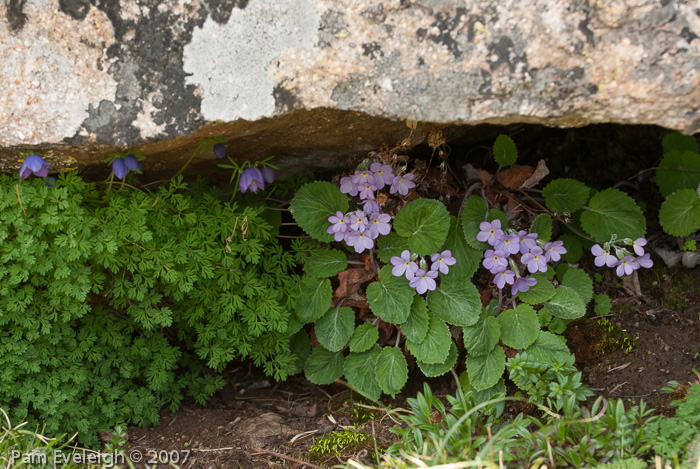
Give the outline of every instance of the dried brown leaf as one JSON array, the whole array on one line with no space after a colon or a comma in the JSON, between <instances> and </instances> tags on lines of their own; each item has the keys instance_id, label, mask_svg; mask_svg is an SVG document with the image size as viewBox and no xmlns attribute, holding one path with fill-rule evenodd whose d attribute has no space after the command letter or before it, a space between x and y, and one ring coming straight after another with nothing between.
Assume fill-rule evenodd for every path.
<instances>
[{"instance_id":1,"label":"dried brown leaf","mask_svg":"<svg viewBox=\"0 0 700 469\"><path fill-rule=\"evenodd\" d=\"M548 169L544 160L540 160L533 174L526 180L523 183L518 189L528 188L532 188L537 184L545 177L549 174L549 169Z\"/></svg>"},{"instance_id":2,"label":"dried brown leaf","mask_svg":"<svg viewBox=\"0 0 700 469\"><path fill-rule=\"evenodd\" d=\"M528 166L520 166L518 167L506 169L498 173L497 180L505 187L512 190L520 189L525 181L529 179L535 173L535 168Z\"/></svg>"}]
</instances>

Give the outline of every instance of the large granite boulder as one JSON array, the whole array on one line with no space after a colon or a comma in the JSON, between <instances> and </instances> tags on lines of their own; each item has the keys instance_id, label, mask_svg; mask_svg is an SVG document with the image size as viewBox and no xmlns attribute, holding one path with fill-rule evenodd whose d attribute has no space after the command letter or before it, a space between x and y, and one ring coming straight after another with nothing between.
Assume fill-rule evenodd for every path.
<instances>
[{"instance_id":1,"label":"large granite boulder","mask_svg":"<svg viewBox=\"0 0 700 469\"><path fill-rule=\"evenodd\" d=\"M203 136L222 135L232 142L246 140L246 146L228 148L241 157L256 158L267 156L301 129L309 154L339 155L365 150L393 138L402 139L406 118L424 123L463 124L541 123L552 126L581 126L592 123L655 124L689 133L700 132L700 6L678 0L481 0L462 2L443 0L195 0L191 1L43 0L8 0L0 3L0 139L0 168L13 169L19 148L57 153L58 165L97 163L106 149L134 147L179 161ZM344 145L313 147L323 136L337 135ZM412 142L418 144L425 133L418 131Z\"/></svg>"}]
</instances>

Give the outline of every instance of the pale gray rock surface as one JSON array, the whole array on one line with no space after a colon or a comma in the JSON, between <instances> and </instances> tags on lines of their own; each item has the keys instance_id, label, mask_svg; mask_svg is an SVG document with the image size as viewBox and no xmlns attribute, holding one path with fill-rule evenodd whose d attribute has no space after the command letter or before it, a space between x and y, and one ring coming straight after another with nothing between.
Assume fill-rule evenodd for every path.
<instances>
[{"instance_id":1,"label":"pale gray rock surface","mask_svg":"<svg viewBox=\"0 0 700 469\"><path fill-rule=\"evenodd\" d=\"M592 123L655 124L689 133L700 132L700 2L676 0L480 0L459 2L431 0L195 0L191 1L15 0L0 3L0 78L5 86L0 93L0 147L29 149L41 144L121 148L142 146L157 141L172 141L168 148L175 148L215 122L230 124L328 108L396 120L459 124L540 123L551 126L581 126ZM235 139L244 134L222 133ZM324 122L310 121L312 127Z\"/></svg>"}]
</instances>

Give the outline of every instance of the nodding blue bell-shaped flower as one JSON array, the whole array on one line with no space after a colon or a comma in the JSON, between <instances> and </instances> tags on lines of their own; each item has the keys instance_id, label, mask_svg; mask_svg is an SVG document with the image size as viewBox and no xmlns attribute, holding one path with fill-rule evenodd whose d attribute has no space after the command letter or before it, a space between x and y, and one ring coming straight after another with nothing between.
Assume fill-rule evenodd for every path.
<instances>
[{"instance_id":1,"label":"nodding blue bell-shaped flower","mask_svg":"<svg viewBox=\"0 0 700 469\"><path fill-rule=\"evenodd\" d=\"M115 176L120 179L124 179L128 173L128 169L125 162L124 158L118 158L113 161L112 166L113 171Z\"/></svg>"},{"instance_id":2,"label":"nodding blue bell-shaped flower","mask_svg":"<svg viewBox=\"0 0 700 469\"><path fill-rule=\"evenodd\" d=\"M133 171L140 171L142 167L142 165L135 155L131 154L127 154L124 158L124 162L128 170Z\"/></svg>"},{"instance_id":3,"label":"nodding blue bell-shaped flower","mask_svg":"<svg viewBox=\"0 0 700 469\"><path fill-rule=\"evenodd\" d=\"M266 167L262 169L262 173L264 181L267 183L272 183L274 180L274 170L270 167Z\"/></svg>"},{"instance_id":4,"label":"nodding blue bell-shaped flower","mask_svg":"<svg viewBox=\"0 0 700 469\"><path fill-rule=\"evenodd\" d=\"M28 156L24 161L20 169L19 173L20 177L26 179L32 174L39 177L46 177L48 174L48 170L53 168L41 157L38 155L34 154Z\"/></svg>"},{"instance_id":5,"label":"nodding blue bell-shaped flower","mask_svg":"<svg viewBox=\"0 0 700 469\"><path fill-rule=\"evenodd\" d=\"M213 147L213 151L216 157L221 159L225 157L226 153L226 149L223 143L216 143Z\"/></svg>"},{"instance_id":6,"label":"nodding blue bell-shaped flower","mask_svg":"<svg viewBox=\"0 0 700 469\"><path fill-rule=\"evenodd\" d=\"M261 172L258 168L252 167L244 170L241 175L239 182L239 187L241 192L244 193L249 190L252 192L255 192L260 189L264 189L265 181Z\"/></svg>"}]
</instances>

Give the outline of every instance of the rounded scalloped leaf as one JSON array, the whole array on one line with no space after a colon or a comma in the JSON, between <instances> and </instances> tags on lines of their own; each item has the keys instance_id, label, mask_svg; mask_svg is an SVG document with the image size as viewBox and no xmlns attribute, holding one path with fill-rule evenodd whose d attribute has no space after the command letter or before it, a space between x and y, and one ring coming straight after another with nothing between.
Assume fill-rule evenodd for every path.
<instances>
[{"instance_id":1,"label":"rounded scalloped leaf","mask_svg":"<svg viewBox=\"0 0 700 469\"><path fill-rule=\"evenodd\" d=\"M662 227L665 232L673 236L684 237L696 231L700 228L700 199L697 192L691 189L682 189L670 195L664 202L661 207L659 214L659 220Z\"/></svg>"},{"instance_id":2,"label":"rounded scalloped leaf","mask_svg":"<svg viewBox=\"0 0 700 469\"><path fill-rule=\"evenodd\" d=\"M445 242L450 226L450 219L446 207L440 201L432 199L417 199L407 204L399 211L394 220L393 227L398 235L408 239L409 250L419 255L428 255L438 252Z\"/></svg>"},{"instance_id":3,"label":"rounded scalloped leaf","mask_svg":"<svg viewBox=\"0 0 700 469\"><path fill-rule=\"evenodd\" d=\"M586 272L580 269L570 268L563 274L561 285L573 289L581 298L586 305L593 297L593 282Z\"/></svg>"},{"instance_id":4,"label":"rounded scalloped leaf","mask_svg":"<svg viewBox=\"0 0 700 469\"><path fill-rule=\"evenodd\" d=\"M393 266L389 265L385 265L379 272L379 281L371 283L366 290L366 295L369 306L373 313L384 321L394 324L400 324L406 321L410 313L411 306L413 299L415 293L404 276L398 277L393 276L391 272Z\"/></svg>"},{"instance_id":5,"label":"rounded scalloped leaf","mask_svg":"<svg viewBox=\"0 0 700 469\"><path fill-rule=\"evenodd\" d=\"M505 369L505 353L502 347L496 346L487 355L475 357L473 356L467 356L466 363L469 380L473 388L477 391L481 391L489 388L495 385L502 376Z\"/></svg>"},{"instance_id":6,"label":"rounded scalloped leaf","mask_svg":"<svg viewBox=\"0 0 700 469\"><path fill-rule=\"evenodd\" d=\"M426 364L417 360L417 364L425 376L431 378L441 376L450 371L456 364L458 357L457 345L452 341L447 357L443 363L431 364Z\"/></svg>"},{"instance_id":7,"label":"rounded scalloped leaf","mask_svg":"<svg viewBox=\"0 0 700 469\"><path fill-rule=\"evenodd\" d=\"M639 206L625 193L616 189L608 189L594 195L590 200L587 209L581 215L581 224L583 229L596 240L603 242L609 241L614 233L619 238L628 238L635 239L644 236L646 231L646 222Z\"/></svg>"},{"instance_id":8,"label":"rounded scalloped leaf","mask_svg":"<svg viewBox=\"0 0 700 469\"><path fill-rule=\"evenodd\" d=\"M470 282L463 282L458 279L454 280L450 278L448 273L448 277L442 279L440 286L435 290L429 292L427 296L427 302L431 311L440 318L450 324L458 326L469 326L477 322L481 311L481 298L475 286Z\"/></svg>"},{"instance_id":9,"label":"rounded scalloped leaf","mask_svg":"<svg viewBox=\"0 0 700 469\"><path fill-rule=\"evenodd\" d=\"M382 390L393 397L396 393L400 392L403 387L406 383L408 378L408 368L406 360L401 350L395 347L384 347L379 355L377 356L375 364L376 368L376 380Z\"/></svg>"},{"instance_id":10,"label":"rounded scalloped leaf","mask_svg":"<svg viewBox=\"0 0 700 469\"><path fill-rule=\"evenodd\" d=\"M341 251L335 250L322 250L313 252L306 262L303 268L307 275L323 278L331 277L335 275L339 272L347 268L347 255Z\"/></svg>"},{"instance_id":11,"label":"rounded scalloped leaf","mask_svg":"<svg viewBox=\"0 0 700 469\"><path fill-rule=\"evenodd\" d=\"M376 378L376 365L377 359L382 348L375 344L371 349L360 353L356 352L351 353L345 358L344 373L348 383L359 392L368 398L374 401L378 401L381 394L381 390Z\"/></svg>"},{"instance_id":12,"label":"rounded scalloped leaf","mask_svg":"<svg viewBox=\"0 0 700 469\"><path fill-rule=\"evenodd\" d=\"M388 233L390 234L379 237L377 244L377 253L379 258L383 263L387 264L391 262L391 258L395 256L399 257L404 250L408 250L408 239L400 236L394 232Z\"/></svg>"},{"instance_id":13,"label":"rounded scalloped leaf","mask_svg":"<svg viewBox=\"0 0 700 469\"><path fill-rule=\"evenodd\" d=\"M542 192L547 208L558 213L563 213L567 211L572 213L580 209L586 202L590 194L590 188L578 180L567 178L560 178L552 181L544 188Z\"/></svg>"},{"instance_id":14,"label":"rounded scalloped leaf","mask_svg":"<svg viewBox=\"0 0 700 469\"><path fill-rule=\"evenodd\" d=\"M542 363L552 363L556 361L564 361L569 357L570 352L564 338L546 331L541 331L538 336L535 342L524 351L531 355L535 360Z\"/></svg>"},{"instance_id":15,"label":"rounded scalloped leaf","mask_svg":"<svg viewBox=\"0 0 700 469\"><path fill-rule=\"evenodd\" d=\"M567 253L562 256L563 260L568 263L577 263L580 259L583 253L583 249L581 241L579 237L571 234L563 234L557 239L564 242L564 246L567 250Z\"/></svg>"},{"instance_id":16,"label":"rounded scalloped leaf","mask_svg":"<svg viewBox=\"0 0 700 469\"><path fill-rule=\"evenodd\" d=\"M531 225L529 232L538 234L538 239L546 242L550 241L552 234L553 224L551 216L545 213L540 213L535 219Z\"/></svg>"},{"instance_id":17,"label":"rounded scalloped leaf","mask_svg":"<svg viewBox=\"0 0 700 469\"><path fill-rule=\"evenodd\" d=\"M493 146L493 156L495 161L502 167L513 165L517 161L518 155L516 146L513 140L508 135L500 134L496 139Z\"/></svg>"},{"instance_id":18,"label":"rounded scalloped leaf","mask_svg":"<svg viewBox=\"0 0 700 469\"><path fill-rule=\"evenodd\" d=\"M342 376L344 365L344 357L342 352L331 352L320 345L314 348L306 362L304 369L306 378L311 382L318 385L325 385L333 383Z\"/></svg>"},{"instance_id":19,"label":"rounded scalloped leaf","mask_svg":"<svg viewBox=\"0 0 700 469\"><path fill-rule=\"evenodd\" d=\"M478 268L482 258L482 251L474 249L466 243L461 224L455 216L450 217L451 224L447 239L443 247L444 250L450 250L457 262L449 268L449 277L458 279L465 282L469 280Z\"/></svg>"},{"instance_id":20,"label":"rounded scalloped leaf","mask_svg":"<svg viewBox=\"0 0 700 469\"><path fill-rule=\"evenodd\" d=\"M611 311L612 305L610 298L607 294L598 294L594 296L595 302L594 313L598 316L606 315Z\"/></svg>"},{"instance_id":21,"label":"rounded scalloped leaf","mask_svg":"<svg viewBox=\"0 0 700 469\"><path fill-rule=\"evenodd\" d=\"M430 315L428 330L425 338L419 343L413 342L407 338L406 345L409 351L419 360L424 363L430 364L443 363L447 355L452 339L449 328L444 322L433 314Z\"/></svg>"},{"instance_id":22,"label":"rounded scalloped leaf","mask_svg":"<svg viewBox=\"0 0 700 469\"><path fill-rule=\"evenodd\" d=\"M687 151L698 152L700 151L700 147L695 137L691 135L684 135L679 132L672 132L666 135L665 135L662 141L662 146L664 154L674 150L677 150L683 152Z\"/></svg>"},{"instance_id":23,"label":"rounded scalloped leaf","mask_svg":"<svg viewBox=\"0 0 700 469\"><path fill-rule=\"evenodd\" d=\"M423 297L416 293L411 307L411 311L409 316L405 322L401 324L401 329L407 339L412 341L415 343L419 343L423 341L427 334L429 326L429 314L427 306Z\"/></svg>"},{"instance_id":24,"label":"rounded scalloped leaf","mask_svg":"<svg viewBox=\"0 0 700 469\"><path fill-rule=\"evenodd\" d=\"M498 318L501 330L501 341L506 345L515 349L525 349L535 342L540 332L540 323L536 312L530 305L520 304L515 310L511 309L503 312Z\"/></svg>"},{"instance_id":25,"label":"rounded scalloped leaf","mask_svg":"<svg viewBox=\"0 0 700 469\"><path fill-rule=\"evenodd\" d=\"M542 310L553 317L570 320L582 317L586 313L585 303L576 291L571 288L565 286L561 286L555 290L554 297L544 304Z\"/></svg>"},{"instance_id":26,"label":"rounded scalloped leaf","mask_svg":"<svg viewBox=\"0 0 700 469\"><path fill-rule=\"evenodd\" d=\"M685 189L696 189L700 183L700 165L700 155L695 151L685 151L674 150L666 153L657 167L670 169L656 169L656 181L662 196L667 197L678 190Z\"/></svg>"},{"instance_id":27,"label":"rounded scalloped leaf","mask_svg":"<svg viewBox=\"0 0 700 469\"><path fill-rule=\"evenodd\" d=\"M330 306L332 299L332 290L330 280L311 276L305 275L299 283L299 298L305 301L297 301L296 312L297 318L303 323L308 323L313 322L323 316Z\"/></svg>"},{"instance_id":28,"label":"rounded scalloped leaf","mask_svg":"<svg viewBox=\"0 0 700 469\"><path fill-rule=\"evenodd\" d=\"M360 353L369 350L377 343L379 336L377 328L372 323L365 323L356 328L351 337L349 343L350 351L354 353Z\"/></svg>"},{"instance_id":29,"label":"rounded scalloped leaf","mask_svg":"<svg viewBox=\"0 0 700 469\"><path fill-rule=\"evenodd\" d=\"M329 182L317 181L303 186L298 190L290 205L290 210L295 220L306 233L319 241L328 242L333 241L333 235L325 232L330 225L328 218L338 211L345 213L349 210L348 199L346 195L341 193L337 186Z\"/></svg>"},{"instance_id":30,"label":"rounded scalloped leaf","mask_svg":"<svg viewBox=\"0 0 700 469\"><path fill-rule=\"evenodd\" d=\"M463 337L464 345L469 356L480 356L487 355L496 345L500 339L501 335L501 329L500 324L497 318L483 313L479 321L472 326L463 328Z\"/></svg>"},{"instance_id":31,"label":"rounded scalloped leaf","mask_svg":"<svg viewBox=\"0 0 700 469\"><path fill-rule=\"evenodd\" d=\"M550 280L547 279L545 274L541 273L536 273L530 276L534 278L538 281L534 286L530 287L527 292L519 292L518 297L523 301L530 304L539 304L549 300L555 295L555 289Z\"/></svg>"},{"instance_id":32,"label":"rounded scalloped leaf","mask_svg":"<svg viewBox=\"0 0 700 469\"><path fill-rule=\"evenodd\" d=\"M316 321L314 330L319 343L331 352L337 352L343 349L353 335L355 319L355 314L353 309L348 307L340 307L336 308L331 308L320 318Z\"/></svg>"},{"instance_id":33,"label":"rounded scalloped leaf","mask_svg":"<svg viewBox=\"0 0 700 469\"><path fill-rule=\"evenodd\" d=\"M500 220L503 229L508 227L507 217L504 212L496 209L487 209L486 204L482 198L478 196L472 196L464 202L461 215L460 214L463 235L465 240L469 246L477 250L481 253L490 247L488 243L478 241L476 237L480 230L479 226L481 222L486 221Z\"/></svg>"}]
</instances>

